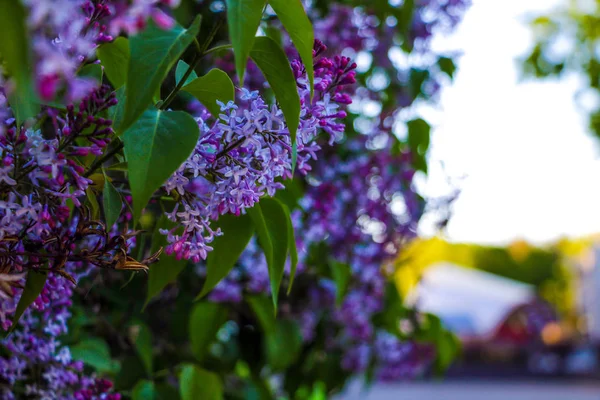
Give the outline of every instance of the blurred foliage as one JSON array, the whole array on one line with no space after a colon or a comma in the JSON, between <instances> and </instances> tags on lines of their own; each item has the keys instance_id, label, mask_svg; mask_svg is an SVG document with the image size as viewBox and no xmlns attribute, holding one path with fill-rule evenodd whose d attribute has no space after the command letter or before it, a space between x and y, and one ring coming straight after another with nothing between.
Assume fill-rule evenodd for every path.
<instances>
[{"instance_id":1,"label":"blurred foliage","mask_svg":"<svg viewBox=\"0 0 600 400\"><path fill-rule=\"evenodd\" d=\"M563 6L550 14L536 16L529 21L534 35L535 45L522 61L524 74L530 77L543 78L575 73L580 75L586 79L586 86L580 94L588 98L594 98L594 103L590 112L590 131L600 139L600 0L564 0Z\"/></svg>"}]
</instances>

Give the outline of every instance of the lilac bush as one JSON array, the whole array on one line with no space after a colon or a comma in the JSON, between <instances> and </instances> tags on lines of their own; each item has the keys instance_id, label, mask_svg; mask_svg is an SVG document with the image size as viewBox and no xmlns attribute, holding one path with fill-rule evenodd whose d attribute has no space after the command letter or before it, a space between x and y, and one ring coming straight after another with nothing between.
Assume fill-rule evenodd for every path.
<instances>
[{"instance_id":1,"label":"lilac bush","mask_svg":"<svg viewBox=\"0 0 600 400\"><path fill-rule=\"evenodd\" d=\"M297 399L338 392L352 375L385 380L413 378L441 365L438 345L449 338L432 317L405 309L381 266L414 236L424 203L411 184L416 170L426 172L429 125L422 119L404 121L401 112L416 101L434 98L443 74L452 76L452 58L431 53L428 39L439 29L453 29L467 5L466 1L391 2L377 6L325 1L261 1L85 0L2 1L0 54L4 62L0 82L0 318L5 333L0 358L0 389L4 398L116 399L125 398L245 398L283 395ZM390 50L419 54L432 63L397 67ZM400 140L393 131L398 124L408 125L408 140ZM363 115L362 106L370 101L380 109L376 116ZM371 63L360 68L354 59L371 52ZM377 77L388 83L377 89L372 81Z\"/></svg>"}]
</instances>

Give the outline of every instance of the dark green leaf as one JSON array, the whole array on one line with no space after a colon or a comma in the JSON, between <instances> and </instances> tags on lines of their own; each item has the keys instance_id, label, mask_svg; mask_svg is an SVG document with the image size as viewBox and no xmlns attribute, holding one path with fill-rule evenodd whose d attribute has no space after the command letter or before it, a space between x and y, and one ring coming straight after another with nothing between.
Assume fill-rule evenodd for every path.
<instances>
[{"instance_id":1,"label":"dark green leaf","mask_svg":"<svg viewBox=\"0 0 600 400\"><path fill-rule=\"evenodd\" d=\"M148 376L151 376L153 372L153 357L152 334L149 328L144 323L137 323L130 326L129 329L131 342L133 343L137 353L143 364Z\"/></svg>"},{"instance_id":2,"label":"dark green leaf","mask_svg":"<svg viewBox=\"0 0 600 400\"><path fill-rule=\"evenodd\" d=\"M115 389L117 391L129 390L140 380L146 377L145 369L138 356L130 355L124 358L121 364L120 370L114 379Z\"/></svg>"},{"instance_id":3,"label":"dark green leaf","mask_svg":"<svg viewBox=\"0 0 600 400\"><path fill-rule=\"evenodd\" d=\"M109 117L113 122L113 127L116 127L120 125L122 121L124 113L125 99L125 89L127 89L123 86L116 91L115 96L118 102L116 105L109 108L108 113ZM114 132L119 135L123 132L117 131Z\"/></svg>"},{"instance_id":4,"label":"dark green leaf","mask_svg":"<svg viewBox=\"0 0 600 400\"><path fill-rule=\"evenodd\" d=\"M200 25L199 15L187 30L178 25L168 31L160 29L153 22L149 22L148 27L141 33L132 37L130 41L130 58L128 67L124 113L122 124L118 128L121 132L130 127L145 111L152 101L153 97L159 89L164 77L194 39L198 33Z\"/></svg>"},{"instance_id":5,"label":"dark green leaf","mask_svg":"<svg viewBox=\"0 0 600 400\"><path fill-rule=\"evenodd\" d=\"M302 336L298 325L295 321L289 320L277 320L274 331L266 335L266 350L268 363L273 370L278 371L284 370L296 360L302 347Z\"/></svg>"},{"instance_id":6,"label":"dark green leaf","mask_svg":"<svg viewBox=\"0 0 600 400\"><path fill-rule=\"evenodd\" d=\"M261 247L265 256L268 265L272 265L273 249L273 245L268 229L265 218L263 214L262 209L258 203L255 206L247 210L248 215L249 215L255 228L258 239L259 244Z\"/></svg>"},{"instance_id":7,"label":"dark green leaf","mask_svg":"<svg viewBox=\"0 0 600 400\"><path fill-rule=\"evenodd\" d=\"M200 299L213 289L230 271L238 260L244 250L247 246L254 232L254 228L251 218L247 215L233 216L235 215L221 215L215 225L222 230L224 234L215 238L211 244L213 251L208 254L207 261L207 277L201 292L196 299Z\"/></svg>"},{"instance_id":8,"label":"dark green leaf","mask_svg":"<svg viewBox=\"0 0 600 400\"><path fill-rule=\"evenodd\" d=\"M181 60L179 60L176 67L175 76L176 85L178 85L181 80L187 71L190 67L185 61ZM187 78L185 82L186 85L198 77L195 71L192 70L190 74Z\"/></svg>"},{"instance_id":9,"label":"dark green leaf","mask_svg":"<svg viewBox=\"0 0 600 400\"><path fill-rule=\"evenodd\" d=\"M33 73L29 51L31 47L28 41L28 34L26 24L26 15L24 7L20 1L10 0L0 0L0 59L6 64L6 71L16 80L16 89L7 97L17 120L19 126L27 119L36 115L39 109L37 98L32 79Z\"/></svg>"},{"instance_id":10,"label":"dark green leaf","mask_svg":"<svg viewBox=\"0 0 600 400\"><path fill-rule=\"evenodd\" d=\"M249 55L254 43L255 38L261 19L266 0L227 0L227 16L229 31L229 35L234 51L236 69L240 84L240 86L243 86L246 65Z\"/></svg>"},{"instance_id":11,"label":"dark green leaf","mask_svg":"<svg viewBox=\"0 0 600 400\"><path fill-rule=\"evenodd\" d=\"M103 197L103 205L106 225L109 229L113 227L119 217L121 213L122 207L122 199L118 191L110 181L105 174Z\"/></svg>"},{"instance_id":12,"label":"dark green leaf","mask_svg":"<svg viewBox=\"0 0 600 400\"><path fill-rule=\"evenodd\" d=\"M352 273L351 267L347 264L338 262L332 259L330 261L330 266L332 271L332 275L336 284L336 305L340 306L347 292L351 277Z\"/></svg>"},{"instance_id":13,"label":"dark green leaf","mask_svg":"<svg viewBox=\"0 0 600 400\"><path fill-rule=\"evenodd\" d=\"M157 263L151 265L149 271L147 297L144 307L170 283L175 281L180 272L185 268L187 261L183 259L178 260L172 255L167 255L162 253ZM159 229L172 229L176 224L172 222L163 214L157 223L152 238L152 252L154 253L167 244L166 236L160 233Z\"/></svg>"},{"instance_id":14,"label":"dark green leaf","mask_svg":"<svg viewBox=\"0 0 600 400\"><path fill-rule=\"evenodd\" d=\"M132 390L131 395L132 400L157 400L158 398L157 392L155 386L153 382L147 380L143 380L138 382Z\"/></svg>"},{"instance_id":15,"label":"dark green leaf","mask_svg":"<svg viewBox=\"0 0 600 400\"><path fill-rule=\"evenodd\" d=\"M269 333L274 332L276 320L274 314L275 316L273 305L266 296L257 295L246 296L246 300L250 306L257 318L260 325L265 333Z\"/></svg>"},{"instance_id":16,"label":"dark green leaf","mask_svg":"<svg viewBox=\"0 0 600 400\"><path fill-rule=\"evenodd\" d=\"M180 111L162 111L152 107L145 111L141 117L124 133L124 149L128 165L128 174L133 199L134 221L137 221L143 210L151 197L190 155L195 147L199 137L199 128L197 123L191 115Z\"/></svg>"},{"instance_id":17,"label":"dark green leaf","mask_svg":"<svg viewBox=\"0 0 600 400\"><path fill-rule=\"evenodd\" d=\"M12 320L11 332L15 329L20 318L27 308L37 299L44 287L47 277L47 272L38 272L33 270L29 270L26 280L26 283Z\"/></svg>"},{"instance_id":18,"label":"dark green leaf","mask_svg":"<svg viewBox=\"0 0 600 400\"><path fill-rule=\"evenodd\" d=\"M451 79L454 77L454 74L456 70L456 66L454 62L451 58L447 57L440 57L438 60L438 65L441 71L448 75Z\"/></svg>"},{"instance_id":19,"label":"dark green leaf","mask_svg":"<svg viewBox=\"0 0 600 400\"><path fill-rule=\"evenodd\" d=\"M288 206L283 205L287 216L288 244L288 250L290 257L290 270L288 290L287 293L289 294L292 288L295 277L298 261L298 256L294 229L291 218Z\"/></svg>"},{"instance_id":20,"label":"dark green leaf","mask_svg":"<svg viewBox=\"0 0 600 400\"><path fill-rule=\"evenodd\" d=\"M199 368L194 365L187 365L184 366L180 376L180 392L182 400L223 400L223 388L220 378L215 374Z\"/></svg>"},{"instance_id":21,"label":"dark green leaf","mask_svg":"<svg viewBox=\"0 0 600 400\"><path fill-rule=\"evenodd\" d=\"M202 361L210 345L221 327L227 321L227 309L224 305L208 302L202 302L196 304L190 315L189 330L189 336L193 354L200 361Z\"/></svg>"},{"instance_id":22,"label":"dark green leaf","mask_svg":"<svg viewBox=\"0 0 600 400\"><path fill-rule=\"evenodd\" d=\"M267 255L267 250L271 250L271 257L267 257L272 295L273 299L273 303L276 309L280 285L282 280L289 247L288 237L289 233L288 227L289 215L286 211L282 203L275 199L271 198L263 198L254 208L260 207L260 214L254 211L250 214L255 224L259 239L259 243ZM263 217L263 221L258 221L259 215ZM263 242L270 244L263 248ZM268 240L265 236L265 227Z\"/></svg>"},{"instance_id":23,"label":"dark green leaf","mask_svg":"<svg viewBox=\"0 0 600 400\"><path fill-rule=\"evenodd\" d=\"M186 85L181 89L193 95L197 99L210 111L213 116L217 117L220 112L220 107L217 103L217 99L225 103L234 99L235 91L234 85L228 75L224 71L217 69L212 69L205 75L195 79Z\"/></svg>"},{"instance_id":24,"label":"dark green leaf","mask_svg":"<svg viewBox=\"0 0 600 400\"><path fill-rule=\"evenodd\" d=\"M158 399L163 400L177 400L181 399L180 394L178 389L168 383L158 383L155 387L157 394Z\"/></svg>"},{"instance_id":25,"label":"dark green leaf","mask_svg":"<svg viewBox=\"0 0 600 400\"><path fill-rule=\"evenodd\" d=\"M118 37L115 41L101 45L97 51L97 55L101 63L108 78L115 89L119 88L125 84L127 80L127 75L130 56L129 40L123 37Z\"/></svg>"},{"instance_id":26,"label":"dark green leaf","mask_svg":"<svg viewBox=\"0 0 600 400\"><path fill-rule=\"evenodd\" d=\"M288 59L282 48L277 45L273 40L267 37L257 37L250 53L251 58L257 65L272 88L284 115L289 131L292 144L296 142L296 134L299 123L300 115L300 100L297 89L297 84Z\"/></svg>"},{"instance_id":27,"label":"dark green leaf","mask_svg":"<svg viewBox=\"0 0 600 400\"><path fill-rule=\"evenodd\" d=\"M311 96L312 97L314 87L313 56L312 52L313 50L314 38L313 27L305 11L301 0L268 0L290 37L304 64L310 84Z\"/></svg>"},{"instance_id":28,"label":"dark green leaf","mask_svg":"<svg viewBox=\"0 0 600 400\"><path fill-rule=\"evenodd\" d=\"M111 359L109 348L107 344L104 340L96 338L88 338L69 348L73 359L82 361L100 372L106 372L110 373L115 372L119 369L119 364Z\"/></svg>"},{"instance_id":29,"label":"dark green leaf","mask_svg":"<svg viewBox=\"0 0 600 400\"><path fill-rule=\"evenodd\" d=\"M91 187L88 187L85 192L86 192L86 196L88 200L90 208L91 216L94 220L98 218L100 213L100 208L95 194Z\"/></svg>"},{"instance_id":30,"label":"dark green leaf","mask_svg":"<svg viewBox=\"0 0 600 400\"><path fill-rule=\"evenodd\" d=\"M408 132L408 143L413 155L413 165L418 170L427 171L426 156L429 147L430 139L430 125L421 118L407 122Z\"/></svg>"}]
</instances>

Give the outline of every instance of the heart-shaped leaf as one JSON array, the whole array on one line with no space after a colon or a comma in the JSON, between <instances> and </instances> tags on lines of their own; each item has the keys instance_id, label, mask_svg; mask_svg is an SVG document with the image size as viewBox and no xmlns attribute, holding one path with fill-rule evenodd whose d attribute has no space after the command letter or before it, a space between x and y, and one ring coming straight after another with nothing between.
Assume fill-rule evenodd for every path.
<instances>
[{"instance_id":1,"label":"heart-shaped leaf","mask_svg":"<svg viewBox=\"0 0 600 400\"><path fill-rule=\"evenodd\" d=\"M137 221L142 211L155 191L160 188L171 175L189 157L196 145L199 137L199 128L197 123L191 115L180 111L162 111L152 107L145 111L142 115L123 135L125 156L128 164L128 174L133 200L134 220Z\"/></svg>"},{"instance_id":2,"label":"heart-shaped leaf","mask_svg":"<svg viewBox=\"0 0 600 400\"><path fill-rule=\"evenodd\" d=\"M215 117L219 115L220 111L220 107L217 103L217 99L225 103L234 100L235 92L234 86L230 78L224 71L217 69L211 69L206 75L197 78L186 84L182 89L192 95L202 103L210 112Z\"/></svg>"}]
</instances>

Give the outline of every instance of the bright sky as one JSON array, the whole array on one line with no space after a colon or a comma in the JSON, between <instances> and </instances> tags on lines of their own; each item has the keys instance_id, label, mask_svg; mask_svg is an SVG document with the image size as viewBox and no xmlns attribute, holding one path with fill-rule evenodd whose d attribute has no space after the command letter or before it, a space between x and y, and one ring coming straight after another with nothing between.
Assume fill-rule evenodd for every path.
<instances>
[{"instance_id":1,"label":"bright sky","mask_svg":"<svg viewBox=\"0 0 600 400\"><path fill-rule=\"evenodd\" d=\"M526 52L532 42L532 36L524 21L526 13L548 10L561 1L551 0L510 0L506 1L475 0L455 35L437 40L435 47L441 49L463 49L454 83L443 90L439 107L423 111L426 118L434 123L429 178L419 186L424 193L436 195L447 190L446 176L456 179L465 174L465 179L457 182L462 191L454 206L454 213L446 231L451 241L460 241L503 244L518 237L537 242L546 242L564 235L578 236L600 231L600 144L587 134L587 115L576 110L574 95L580 85L577 76L561 80L519 82L519 68L515 58ZM421 226L422 233L428 235L433 232L426 219ZM440 159L445 163L446 171L441 170Z\"/></svg>"}]
</instances>

